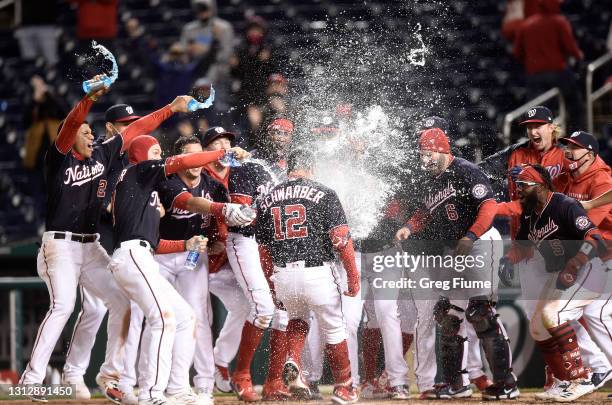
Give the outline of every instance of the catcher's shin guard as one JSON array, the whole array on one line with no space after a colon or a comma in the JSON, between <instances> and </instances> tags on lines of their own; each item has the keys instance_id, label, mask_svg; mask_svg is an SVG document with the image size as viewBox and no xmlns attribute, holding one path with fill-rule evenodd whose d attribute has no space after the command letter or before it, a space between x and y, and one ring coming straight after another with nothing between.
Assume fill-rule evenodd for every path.
<instances>
[{"instance_id":1,"label":"catcher's shin guard","mask_svg":"<svg viewBox=\"0 0 612 405\"><path fill-rule=\"evenodd\" d=\"M470 299L466 312L466 319L472 324L481 343L493 375L493 379L495 383L501 382L512 383L515 381L511 366L511 352L507 337L505 336L497 314L495 312L491 301L484 297L475 297Z\"/></svg>"},{"instance_id":2,"label":"catcher's shin guard","mask_svg":"<svg viewBox=\"0 0 612 405\"><path fill-rule=\"evenodd\" d=\"M468 338L463 337L458 334L462 320L458 316L448 313L451 309L462 312L463 310L451 304L449 300L445 297L440 297L434 308L434 316L441 332L440 341L440 357L442 368L442 375L444 382L456 386L462 386L462 364L464 349L464 345Z\"/></svg>"}]
</instances>

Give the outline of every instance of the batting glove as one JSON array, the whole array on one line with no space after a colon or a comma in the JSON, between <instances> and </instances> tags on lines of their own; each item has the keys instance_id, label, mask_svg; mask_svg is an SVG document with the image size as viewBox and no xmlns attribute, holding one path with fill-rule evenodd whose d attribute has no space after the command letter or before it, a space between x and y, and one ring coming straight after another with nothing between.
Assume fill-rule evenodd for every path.
<instances>
[{"instance_id":1,"label":"batting glove","mask_svg":"<svg viewBox=\"0 0 612 405\"><path fill-rule=\"evenodd\" d=\"M512 286L512 282L514 278L514 263L512 263L509 257L503 256L499 262L499 268L498 273L500 280L505 286L510 287Z\"/></svg>"},{"instance_id":2,"label":"batting glove","mask_svg":"<svg viewBox=\"0 0 612 405\"><path fill-rule=\"evenodd\" d=\"M226 203L224 206L222 213L223 213L226 224L231 227L240 226L245 226L251 224L256 217L253 215L249 215L245 214L242 210L242 206L238 204L230 203Z\"/></svg>"},{"instance_id":3,"label":"batting glove","mask_svg":"<svg viewBox=\"0 0 612 405\"><path fill-rule=\"evenodd\" d=\"M579 252L576 256L572 257L567 263L565 267L559 274L556 281L556 288L560 290L565 290L573 286L576 281L577 277L578 270L584 266L588 261L588 257L583 253Z\"/></svg>"}]
</instances>

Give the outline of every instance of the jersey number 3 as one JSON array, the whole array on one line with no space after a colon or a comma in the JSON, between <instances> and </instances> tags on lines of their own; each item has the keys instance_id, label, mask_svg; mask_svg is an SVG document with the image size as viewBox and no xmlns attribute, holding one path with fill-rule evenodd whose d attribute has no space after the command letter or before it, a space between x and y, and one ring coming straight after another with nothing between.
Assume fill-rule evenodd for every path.
<instances>
[{"instance_id":1,"label":"jersey number 3","mask_svg":"<svg viewBox=\"0 0 612 405\"><path fill-rule=\"evenodd\" d=\"M284 215L287 217L283 224L283 217L281 211L281 207L272 207L271 210L274 222L274 237L276 241L287 239L303 238L308 237L308 227L302 224L306 221L306 216L305 207L301 204L293 204L284 207ZM284 224L285 231L282 229Z\"/></svg>"}]
</instances>

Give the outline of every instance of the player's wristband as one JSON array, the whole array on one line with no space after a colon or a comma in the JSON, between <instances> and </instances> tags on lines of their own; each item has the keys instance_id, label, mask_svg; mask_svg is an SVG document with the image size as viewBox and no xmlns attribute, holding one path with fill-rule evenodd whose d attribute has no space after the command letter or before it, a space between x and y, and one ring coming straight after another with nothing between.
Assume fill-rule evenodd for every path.
<instances>
[{"instance_id":1,"label":"player's wristband","mask_svg":"<svg viewBox=\"0 0 612 405\"><path fill-rule=\"evenodd\" d=\"M467 232L466 232L465 236L473 241L475 241L479 239L476 235L476 234L470 231L469 231Z\"/></svg>"}]
</instances>

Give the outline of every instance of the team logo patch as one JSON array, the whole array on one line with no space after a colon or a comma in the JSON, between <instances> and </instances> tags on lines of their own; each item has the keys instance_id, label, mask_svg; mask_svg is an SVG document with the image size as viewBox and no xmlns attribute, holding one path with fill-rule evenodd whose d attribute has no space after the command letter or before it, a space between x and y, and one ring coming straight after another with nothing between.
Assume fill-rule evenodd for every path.
<instances>
[{"instance_id":1,"label":"team logo patch","mask_svg":"<svg viewBox=\"0 0 612 405\"><path fill-rule=\"evenodd\" d=\"M579 230L583 230L587 229L590 225L591 223L588 217L586 216L581 216L577 218L575 222L576 226Z\"/></svg>"},{"instance_id":2,"label":"team logo patch","mask_svg":"<svg viewBox=\"0 0 612 405\"><path fill-rule=\"evenodd\" d=\"M434 124L434 119L427 119L425 122L425 126L428 127L432 127Z\"/></svg>"},{"instance_id":3,"label":"team logo patch","mask_svg":"<svg viewBox=\"0 0 612 405\"><path fill-rule=\"evenodd\" d=\"M570 138L574 138L580 135L580 132L579 131L575 131L575 132L571 134Z\"/></svg>"},{"instance_id":4,"label":"team logo patch","mask_svg":"<svg viewBox=\"0 0 612 405\"><path fill-rule=\"evenodd\" d=\"M131 115L134 112L132 107L131 106L127 106L126 109L127 113Z\"/></svg>"},{"instance_id":5,"label":"team logo patch","mask_svg":"<svg viewBox=\"0 0 612 405\"><path fill-rule=\"evenodd\" d=\"M472 189L472 194L475 198L479 199L484 197L487 193L487 190L485 185L483 184L476 184Z\"/></svg>"},{"instance_id":6,"label":"team logo patch","mask_svg":"<svg viewBox=\"0 0 612 405\"><path fill-rule=\"evenodd\" d=\"M221 133L225 132L224 128L220 127L216 127L218 128L215 128L215 132L220 133Z\"/></svg>"},{"instance_id":7,"label":"team logo patch","mask_svg":"<svg viewBox=\"0 0 612 405\"><path fill-rule=\"evenodd\" d=\"M536 109L532 109L527 112L528 119L529 118L533 117L536 113Z\"/></svg>"}]
</instances>

